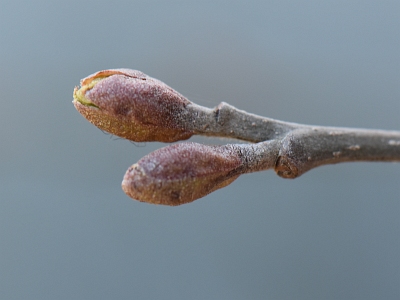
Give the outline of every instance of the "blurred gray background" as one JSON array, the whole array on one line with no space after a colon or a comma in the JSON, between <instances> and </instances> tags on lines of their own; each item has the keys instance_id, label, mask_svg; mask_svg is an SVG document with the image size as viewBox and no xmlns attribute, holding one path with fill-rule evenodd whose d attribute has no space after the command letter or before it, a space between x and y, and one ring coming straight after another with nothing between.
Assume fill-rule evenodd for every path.
<instances>
[{"instance_id":1,"label":"blurred gray background","mask_svg":"<svg viewBox=\"0 0 400 300\"><path fill-rule=\"evenodd\" d=\"M230 186L192 203L178 207L155 206L131 200L121 190L120 183L127 168L148 153L165 145L160 143L135 144L105 134L87 122L71 104L73 89L83 77L102 69L123 67L137 69L165 82L198 104L211 107L225 101L247 111L283 120L311 124L400 130L400 3L396 1L35 1L4 0L0 10L0 137L0 294L2 299L400 299L400 163L356 163L322 167L293 180L281 179L272 171L242 176ZM225 143L230 141L207 138L191 138L201 143Z\"/></svg>"}]
</instances>

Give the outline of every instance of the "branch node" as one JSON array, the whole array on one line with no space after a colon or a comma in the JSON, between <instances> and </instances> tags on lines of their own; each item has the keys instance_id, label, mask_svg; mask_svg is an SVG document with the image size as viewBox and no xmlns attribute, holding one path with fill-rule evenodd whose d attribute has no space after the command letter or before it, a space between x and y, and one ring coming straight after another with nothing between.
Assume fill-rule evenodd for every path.
<instances>
[{"instance_id":1,"label":"branch node","mask_svg":"<svg viewBox=\"0 0 400 300\"><path fill-rule=\"evenodd\" d=\"M293 161L288 157L286 156L279 156L276 162L275 167L275 171L277 175L283 178L289 179L293 179L299 176L299 172Z\"/></svg>"}]
</instances>

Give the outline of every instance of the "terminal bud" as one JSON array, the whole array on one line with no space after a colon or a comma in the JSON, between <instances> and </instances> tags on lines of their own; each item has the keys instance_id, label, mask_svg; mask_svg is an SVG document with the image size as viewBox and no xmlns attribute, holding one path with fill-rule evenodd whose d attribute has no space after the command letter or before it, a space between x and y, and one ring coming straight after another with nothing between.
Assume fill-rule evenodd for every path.
<instances>
[{"instance_id":1,"label":"terminal bud","mask_svg":"<svg viewBox=\"0 0 400 300\"><path fill-rule=\"evenodd\" d=\"M192 102L159 80L150 77L139 71L127 69L112 69L98 72L82 80L80 87L74 88L73 103L76 109L90 122L102 130L126 139L138 142L152 141L171 142L190 138L194 132L185 129L186 106Z\"/></svg>"}]
</instances>

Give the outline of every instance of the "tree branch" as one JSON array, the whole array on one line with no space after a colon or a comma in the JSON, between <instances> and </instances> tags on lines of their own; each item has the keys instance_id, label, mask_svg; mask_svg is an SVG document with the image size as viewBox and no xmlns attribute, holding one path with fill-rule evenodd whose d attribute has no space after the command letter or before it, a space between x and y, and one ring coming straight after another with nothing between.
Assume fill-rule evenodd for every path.
<instances>
[{"instance_id":1,"label":"tree branch","mask_svg":"<svg viewBox=\"0 0 400 300\"><path fill-rule=\"evenodd\" d=\"M162 148L151 153L129 168L124 177L122 188L131 198L150 203L170 205L177 205L193 201L229 184L242 174L274 168L278 175L284 178L295 178L316 167L328 164L356 161L400 161L400 131L373 130L305 125L280 121L248 113L223 102L213 109L196 105L165 84L138 71L122 69L98 72L82 80L81 87L74 90L74 104L77 110L92 123L101 129L124 138L136 141L154 141L171 142L189 138L194 134L234 138L254 143L256 144L233 144L221 146L208 146L195 143L176 144Z\"/></svg>"}]
</instances>

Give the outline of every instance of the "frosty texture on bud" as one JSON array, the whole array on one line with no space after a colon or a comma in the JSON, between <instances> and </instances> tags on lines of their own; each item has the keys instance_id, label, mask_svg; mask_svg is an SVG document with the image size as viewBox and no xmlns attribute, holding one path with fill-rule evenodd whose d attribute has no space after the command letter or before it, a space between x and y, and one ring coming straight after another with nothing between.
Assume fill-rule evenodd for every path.
<instances>
[{"instance_id":1,"label":"frosty texture on bud","mask_svg":"<svg viewBox=\"0 0 400 300\"><path fill-rule=\"evenodd\" d=\"M112 134L137 142L151 141L172 142L187 139L194 133L185 129L186 106L192 102L159 80L150 77L139 71L126 69L117 69L98 72L82 80L80 87L76 87L74 91L74 106L86 119L99 128Z\"/></svg>"},{"instance_id":2,"label":"frosty texture on bud","mask_svg":"<svg viewBox=\"0 0 400 300\"><path fill-rule=\"evenodd\" d=\"M174 205L178 205L191 202L231 183L239 176L238 170L242 166L242 162L236 151L228 146L209 146L196 143L182 143L165 147L155 151L144 157L128 169L124 177L122 184L122 188L127 195L134 199L155 204Z\"/></svg>"}]
</instances>

